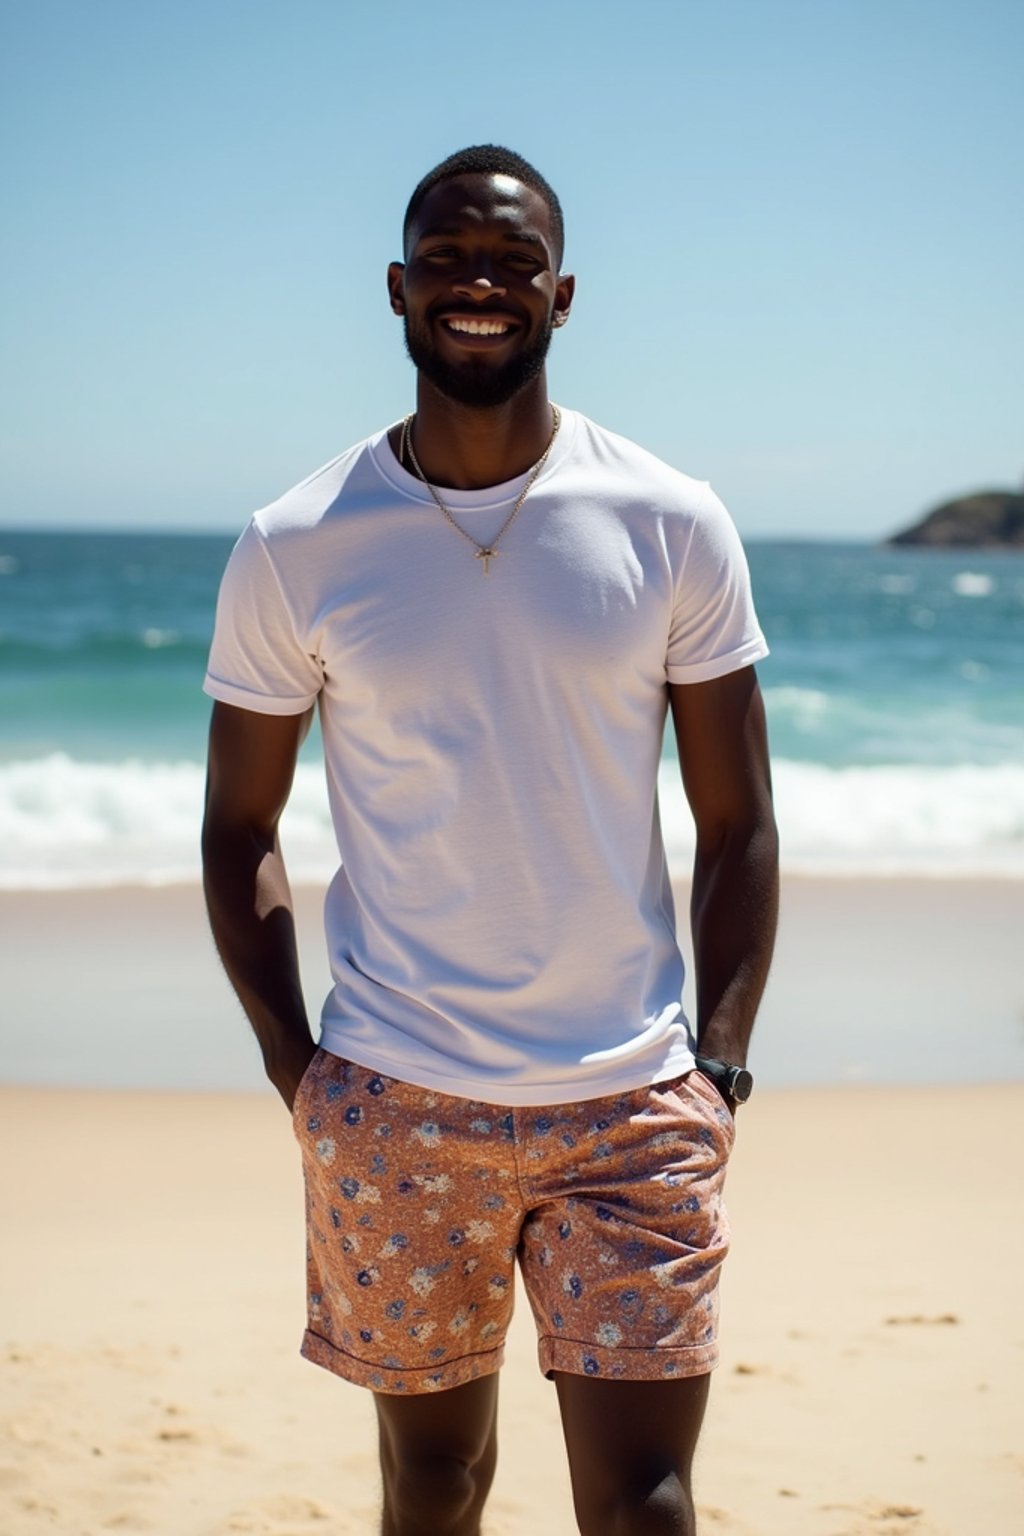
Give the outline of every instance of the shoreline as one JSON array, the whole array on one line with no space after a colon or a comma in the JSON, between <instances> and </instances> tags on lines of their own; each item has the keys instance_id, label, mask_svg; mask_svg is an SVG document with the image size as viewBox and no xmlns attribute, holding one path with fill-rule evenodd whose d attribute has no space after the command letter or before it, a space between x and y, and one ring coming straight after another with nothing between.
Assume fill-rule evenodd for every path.
<instances>
[{"instance_id":1,"label":"shoreline","mask_svg":"<svg viewBox=\"0 0 1024 1536\"><path fill-rule=\"evenodd\" d=\"M761 1088L852 1083L995 1082L1024 1079L1024 979L1018 962L1024 905L1024 883L1001 880L854 879L789 876L785 881L777 952L752 1043L751 1064ZM220 1090L265 1088L257 1051L213 949L198 886L170 886L51 892L0 892L0 956L5 982L5 1004L0 1032L0 1083ZM312 1020L331 985L321 930L321 889L299 885L294 896L303 981ZM676 886L677 915L685 923L689 890Z\"/></svg>"}]
</instances>

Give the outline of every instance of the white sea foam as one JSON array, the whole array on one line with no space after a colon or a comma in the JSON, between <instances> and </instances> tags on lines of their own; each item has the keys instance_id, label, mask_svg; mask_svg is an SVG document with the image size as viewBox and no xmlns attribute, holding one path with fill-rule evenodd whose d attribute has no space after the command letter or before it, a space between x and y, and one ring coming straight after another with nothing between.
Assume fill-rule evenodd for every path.
<instances>
[{"instance_id":1,"label":"white sea foam","mask_svg":"<svg viewBox=\"0 0 1024 1536\"><path fill-rule=\"evenodd\" d=\"M1011 764L976 766L892 765L834 768L812 763L775 760L773 774L783 868L793 872L851 875L1024 876L1024 768ZM663 764L661 793L666 843L672 868L681 872L693 856L693 834L689 814L673 783L674 771Z\"/></svg>"},{"instance_id":2,"label":"white sea foam","mask_svg":"<svg viewBox=\"0 0 1024 1536\"><path fill-rule=\"evenodd\" d=\"M777 761L774 770L784 867L794 872L846 874L1000 875L1024 878L1024 765L940 767L894 766L831 769L811 763ZM203 790L203 770L197 763L84 763L61 754L38 760L0 764L0 889L97 887L129 883L157 884L194 882L199 877L198 836ZM297 882L325 882L333 871L336 858L321 767L301 762L281 831L292 878ZM662 820L672 869L685 875L693 857L693 830L674 766L665 762L661 775Z\"/></svg>"},{"instance_id":3,"label":"white sea foam","mask_svg":"<svg viewBox=\"0 0 1024 1536\"><path fill-rule=\"evenodd\" d=\"M954 576L951 583L953 591L962 596L981 597L989 596L993 592L995 585L993 578L987 574L968 571L963 571Z\"/></svg>"},{"instance_id":4,"label":"white sea foam","mask_svg":"<svg viewBox=\"0 0 1024 1536\"><path fill-rule=\"evenodd\" d=\"M105 886L131 883L160 884L193 882L199 878L198 840L204 789L204 770L194 762L150 763L133 760L116 763L87 763L56 753L46 759L0 764L0 888L56 888ZM302 882L327 879L337 863L321 768L301 763L282 826L292 877Z\"/></svg>"}]
</instances>

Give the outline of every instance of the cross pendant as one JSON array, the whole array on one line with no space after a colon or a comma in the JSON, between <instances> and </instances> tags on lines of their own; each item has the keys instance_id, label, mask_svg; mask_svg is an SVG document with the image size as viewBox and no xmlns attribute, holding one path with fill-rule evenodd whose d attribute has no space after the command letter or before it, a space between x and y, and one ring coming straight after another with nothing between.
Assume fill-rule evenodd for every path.
<instances>
[{"instance_id":1,"label":"cross pendant","mask_svg":"<svg viewBox=\"0 0 1024 1536\"><path fill-rule=\"evenodd\" d=\"M485 575L489 575L489 566L490 560L496 556L497 551L492 548L479 548L476 552L475 558L483 561L483 571Z\"/></svg>"}]
</instances>

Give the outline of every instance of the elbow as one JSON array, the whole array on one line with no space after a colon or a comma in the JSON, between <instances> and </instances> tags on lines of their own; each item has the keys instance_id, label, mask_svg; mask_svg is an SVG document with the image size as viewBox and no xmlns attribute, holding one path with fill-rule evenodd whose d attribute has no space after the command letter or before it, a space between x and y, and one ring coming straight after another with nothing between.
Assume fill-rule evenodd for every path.
<instances>
[{"instance_id":1,"label":"elbow","mask_svg":"<svg viewBox=\"0 0 1024 1536\"><path fill-rule=\"evenodd\" d=\"M765 912L777 911L779 895L779 835L770 805L765 813L745 819L716 825L698 836L693 869L693 898L699 907L715 893L730 892L729 903L740 908L752 902Z\"/></svg>"},{"instance_id":2,"label":"elbow","mask_svg":"<svg viewBox=\"0 0 1024 1536\"><path fill-rule=\"evenodd\" d=\"M737 850L756 850L762 857L778 860L779 836L771 795L767 792L737 814L720 816L697 822L697 855L699 860L712 862Z\"/></svg>"},{"instance_id":3,"label":"elbow","mask_svg":"<svg viewBox=\"0 0 1024 1536\"><path fill-rule=\"evenodd\" d=\"M260 859L276 848L276 825L266 828L233 817L229 818L219 814L207 804L200 831L200 850L203 873L206 881L229 869L234 869Z\"/></svg>"}]
</instances>

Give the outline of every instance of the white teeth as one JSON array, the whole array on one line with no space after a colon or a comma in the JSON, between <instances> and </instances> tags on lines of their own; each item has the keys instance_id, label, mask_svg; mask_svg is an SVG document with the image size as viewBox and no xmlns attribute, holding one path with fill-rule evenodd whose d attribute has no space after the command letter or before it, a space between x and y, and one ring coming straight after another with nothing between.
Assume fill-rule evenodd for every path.
<instances>
[{"instance_id":1,"label":"white teeth","mask_svg":"<svg viewBox=\"0 0 1024 1536\"><path fill-rule=\"evenodd\" d=\"M452 318L447 321L450 328L456 331L472 335L501 335L506 333L509 327L506 322L495 320Z\"/></svg>"}]
</instances>

